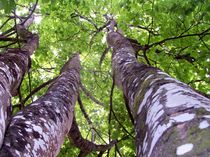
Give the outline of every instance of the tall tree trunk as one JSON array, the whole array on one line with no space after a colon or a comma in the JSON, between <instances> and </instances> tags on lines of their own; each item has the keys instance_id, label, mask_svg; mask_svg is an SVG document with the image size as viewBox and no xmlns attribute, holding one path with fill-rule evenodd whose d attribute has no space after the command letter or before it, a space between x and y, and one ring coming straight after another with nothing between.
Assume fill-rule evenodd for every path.
<instances>
[{"instance_id":1,"label":"tall tree trunk","mask_svg":"<svg viewBox=\"0 0 210 157\"><path fill-rule=\"evenodd\" d=\"M25 39L27 41L21 49L17 48L18 49L8 49L4 54L0 55L0 149L2 144L4 136L5 130L7 126L10 117L11 111L11 97L17 95L17 91L22 81L23 77L25 73L29 68L30 64L30 54L31 56L36 48L37 48L39 39L37 35L29 32L25 29L25 26L19 25L17 26L18 32L18 33L22 34L21 37Z\"/></svg>"},{"instance_id":2,"label":"tall tree trunk","mask_svg":"<svg viewBox=\"0 0 210 157\"><path fill-rule=\"evenodd\" d=\"M113 48L112 65L115 81L118 87L122 88L124 95L128 100L130 109L135 122L134 124L136 135L136 141L137 157L169 157L183 155L186 157L199 156L210 156L210 126L209 128L210 120L210 100L203 96L197 93L187 85L171 77L167 74L156 68L138 62L135 56L135 52L130 42L122 35L113 31L108 34L107 39L108 44Z\"/></svg>"},{"instance_id":3,"label":"tall tree trunk","mask_svg":"<svg viewBox=\"0 0 210 157\"><path fill-rule=\"evenodd\" d=\"M33 103L28 106L23 110L19 112L13 117L9 126L6 132L6 134L2 148L0 152L0 157L26 157L33 156L48 157L55 156L60 152L60 148L63 143L65 135L69 132L72 122L75 103L77 99L78 94L78 90L80 79L79 73L80 69L79 55L77 54L63 66L60 76L52 83L45 95L41 97Z\"/></svg>"}]
</instances>

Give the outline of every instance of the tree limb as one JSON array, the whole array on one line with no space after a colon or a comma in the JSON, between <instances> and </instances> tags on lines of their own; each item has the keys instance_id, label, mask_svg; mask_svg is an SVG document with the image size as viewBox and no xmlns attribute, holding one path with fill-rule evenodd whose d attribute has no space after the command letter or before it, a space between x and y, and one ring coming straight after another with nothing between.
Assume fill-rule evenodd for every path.
<instances>
[{"instance_id":1,"label":"tree limb","mask_svg":"<svg viewBox=\"0 0 210 157\"><path fill-rule=\"evenodd\" d=\"M78 147L81 151L85 153L85 155L86 155L93 151L105 151L105 150L109 149L114 146L114 145L117 141L116 140L112 141L108 144L104 145L99 145L95 144L90 141L83 138L77 124L75 117L73 118L73 122L70 130L68 134L69 139L71 140L74 146Z\"/></svg>"},{"instance_id":2,"label":"tree limb","mask_svg":"<svg viewBox=\"0 0 210 157\"><path fill-rule=\"evenodd\" d=\"M206 35L210 35L210 33L207 32L210 30L210 28L207 29L200 33L196 33L192 34L181 35L173 37L166 38L158 42L153 43L147 46L150 48L157 45L160 45L167 41L178 39L188 37L194 36L198 36L201 37L202 35L202 37Z\"/></svg>"},{"instance_id":3,"label":"tree limb","mask_svg":"<svg viewBox=\"0 0 210 157\"><path fill-rule=\"evenodd\" d=\"M99 105L104 107L105 106L102 102L98 100L92 95L90 91L89 92L81 82L81 85L80 86L85 95L89 98L94 102Z\"/></svg>"}]
</instances>

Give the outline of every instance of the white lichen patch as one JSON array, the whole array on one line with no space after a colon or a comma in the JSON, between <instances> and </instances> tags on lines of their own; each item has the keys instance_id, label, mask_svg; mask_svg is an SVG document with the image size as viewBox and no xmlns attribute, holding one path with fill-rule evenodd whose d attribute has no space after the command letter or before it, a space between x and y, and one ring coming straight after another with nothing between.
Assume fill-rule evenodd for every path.
<instances>
[{"instance_id":1,"label":"white lichen patch","mask_svg":"<svg viewBox=\"0 0 210 157\"><path fill-rule=\"evenodd\" d=\"M189 90L187 90L181 87L174 83L170 83L170 84L163 85L162 88L165 88L167 91L167 101L166 106L170 108L174 107L183 106L187 106L192 107L190 106L196 105L202 103L199 100L194 97L188 96L189 95L184 95L183 92L189 93Z\"/></svg>"},{"instance_id":2,"label":"white lichen patch","mask_svg":"<svg viewBox=\"0 0 210 157\"><path fill-rule=\"evenodd\" d=\"M21 156L20 152L17 150L15 150L15 154L18 154L16 155Z\"/></svg>"},{"instance_id":3,"label":"white lichen patch","mask_svg":"<svg viewBox=\"0 0 210 157\"><path fill-rule=\"evenodd\" d=\"M25 124L30 125L31 123L31 121L24 121Z\"/></svg>"},{"instance_id":4,"label":"white lichen patch","mask_svg":"<svg viewBox=\"0 0 210 157\"><path fill-rule=\"evenodd\" d=\"M146 122L148 124L153 124L157 121L158 121L159 118L164 114L164 110L163 109L162 110L163 106L159 104L158 106L158 103L154 103L154 105L148 110L148 114Z\"/></svg>"},{"instance_id":5,"label":"white lichen patch","mask_svg":"<svg viewBox=\"0 0 210 157\"><path fill-rule=\"evenodd\" d=\"M7 113L4 113L4 111L3 106L0 106L0 137L1 141L0 142L0 147L3 141L5 131L6 127L5 121L6 117L5 114Z\"/></svg>"},{"instance_id":6,"label":"white lichen patch","mask_svg":"<svg viewBox=\"0 0 210 157\"><path fill-rule=\"evenodd\" d=\"M152 134L152 138L153 136L150 148L148 155L148 157L150 157L155 145L156 145L157 142L161 137L166 130L172 126L172 122L171 121L167 124L159 125L157 127Z\"/></svg>"},{"instance_id":7,"label":"white lichen patch","mask_svg":"<svg viewBox=\"0 0 210 157\"><path fill-rule=\"evenodd\" d=\"M43 103L45 103L47 105L51 105L53 103L50 101L43 101Z\"/></svg>"},{"instance_id":8,"label":"white lichen patch","mask_svg":"<svg viewBox=\"0 0 210 157\"><path fill-rule=\"evenodd\" d=\"M199 127L200 129L204 129L210 126L207 120L202 120L204 121L200 122Z\"/></svg>"},{"instance_id":9,"label":"white lichen patch","mask_svg":"<svg viewBox=\"0 0 210 157\"><path fill-rule=\"evenodd\" d=\"M158 71L157 73L161 75L169 76L170 77L168 74L162 71Z\"/></svg>"},{"instance_id":10,"label":"white lichen patch","mask_svg":"<svg viewBox=\"0 0 210 157\"><path fill-rule=\"evenodd\" d=\"M210 115L205 115L202 117L209 119L210 119Z\"/></svg>"},{"instance_id":11,"label":"white lichen patch","mask_svg":"<svg viewBox=\"0 0 210 157\"><path fill-rule=\"evenodd\" d=\"M25 145L26 150L30 151L31 147L29 143L27 143L26 147Z\"/></svg>"},{"instance_id":12,"label":"white lichen patch","mask_svg":"<svg viewBox=\"0 0 210 157\"><path fill-rule=\"evenodd\" d=\"M143 143L143 152L145 152L145 148L146 149L148 144L147 139L147 137L148 133L146 133Z\"/></svg>"},{"instance_id":13,"label":"white lichen patch","mask_svg":"<svg viewBox=\"0 0 210 157\"><path fill-rule=\"evenodd\" d=\"M145 79L145 81L150 79L150 78L154 76L154 74L152 74L148 75Z\"/></svg>"},{"instance_id":14,"label":"white lichen patch","mask_svg":"<svg viewBox=\"0 0 210 157\"><path fill-rule=\"evenodd\" d=\"M192 120L195 116L195 114L186 113L182 113L184 114L180 114L175 116L170 117L170 119L178 123L179 122L184 122Z\"/></svg>"},{"instance_id":15,"label":"white lichen patch","mask_svg":"<svg viewBox=\"0 0 210 157\"><path fill-rule=\"evenodd\" d=\"M25 128L25 132L26 130L29 134L30 132L31 134L32 130L31 128Z\"/></svg>"},{"instance_id":16,"label":"white lichen patch","mask_svg":"<svg viewBox=\"0 0 210 157\"><path fill-rule=\"evenodd\" d=\"M6 75L8 79L10 86L12 84L13 78L11 73L9 69L11 68L7 65L3 66L5 67L0 67L1 70L5 72L4 76L5 75Z\"/></svg>"},{"instance_id":17,"label":"white lichen patch","mask_svg":"<svg viewBox=\"0 0 210 157\"><path fill-rule=\"evenodd\" d=\"M176 151L176 155L183 155L188 152L190 152L193 148L193 144L191 143L186 143L188 144L184 144L178 147L177 147Z\"/></svg>"},{"instance_id":18,"label":"white lichen patch","mask_svg":"<svg viewBox=\"0 0 210 157\"><path fill-rule=\"evenodd\" d=\"M15 119L24 119L26 118L22 115L18 115L13 118Z\"/></svg>"},{"instance_id":19,"label":"white lichen patch","mask_svg":"<svg viewBox=\"0 0 210 157\"><path fill-rule=\"evenodd\" d=\"M138 77L137 77L133 80L133 84L136 84L134 83L138 82Z\"/></svg>"},{"instance_id":20,"label":"white lichen patch","mask_svg":"<svg viewBox=\"0 0 210 157\"><path fill-rule=\"evenodd\" d=\"M209 99L207 99L201 95L195 92L186 85L172 78L164 78L164 80L170 80L175 82L162 85L162 86L152 95L155 96L159 94L164 90L167 91L166 96L167 96L166 103L166 107L170 108L179 107L191 107L198 108L202 107L206 109L208 111L210 111L210 108L208 104L210 103ZM156 79L149 84L151 84L155 83L155 82L160 79ZM182 87L180 84L183 84ZM179 84L177 84L178 82ZM186 86L186 88L184 87Z\"/></svg>"},{"instance_id":21,"label":"white lichen patch","mask_svg":"<svg viewBox=\"0 0 210 157\"><path fill-rule=\"evenodd\" d=\"M32 125L34 131L36 131L40 133L41 135L43 131L43 130L40 126L34 125Z\"/></svg>"},{"instance_id":22,"label":"white lichen patch","mask_svg":"<svg viewBox=\"0 0 210 157\"><path fill-rule=\"evenodd\" d=\"M40 103L33 103L29 106L36 106L40 105Z\"/></svg>"},{"instance_id":23,"label":"white lichen patch","mask_svg":"<svg viewBox=\"0 0 210 157\"><path fill-rule=\"evenodd\" d=\"M42 134L44 141L49 141L49 136L45 133Z\"/></svg>"},{"instance_id":24,"label":"white lichen patch","mask_svg":"<svg viewBox=\"0 0 210 157\"><path fill-rule=\"evenodd\" d=\"M42 118L39 118L41 121L46 122L46 119Z\"/></svg>"},{"instance_id":25,"label":"white lichen patch","mask_svg":"<svg viewBox=\"0 0 210 157\"><path fill-rule=\"evenodd\" d=\"M15 68L15 69L17 72L17 80L20 80L21 76L21 70L17 64L15 63L14 62Z\"/></svg>"},{"instance_id":26,"label":"white lichen patch","mask_svg":"<svg viewBox=\"0 0 210 157\"><path fill-rule=\"evenodd\" d=\"M145 106L143 105L146 105L146 102L148 98L151 94L153 90L151 89L147 91L145 95L143 100L139 106L138 112L136 113L138 114L143 110L141 109ZM139 93L136 95L140 95L141 94L138 94L142 92L140 90Z\"/></svg>"},{"instance_id":27,"label":"white lichen patch","mask_svg":"<svg viewBox=\"0 0 210 157\"><path fill-rule=\"evenodd\" d=\"M34 146L33 151L32 149L32 153L34 156L38 156L38 151L40 148L43 152L47 150L47 147L45 141L39 138L40 139L33 140Z\"/></svg>"},{"instance_id":28,"label":"white lichen patch","mask_svg":"<svg viewBox=\"0 0 210 157\"><path fill-rule=\"evenodd\" d=\"M56 113L60 113L60 111L58 107L56 107L55 110Z\"/></svg>"}]
</instances>

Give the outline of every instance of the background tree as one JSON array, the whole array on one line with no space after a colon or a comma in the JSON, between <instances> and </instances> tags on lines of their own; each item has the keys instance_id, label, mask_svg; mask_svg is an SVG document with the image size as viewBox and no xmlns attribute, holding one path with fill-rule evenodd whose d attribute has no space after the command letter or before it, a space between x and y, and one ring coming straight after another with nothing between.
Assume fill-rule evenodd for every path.
<instances>
[{"instance_id":1,"label":"background tree","mask_svg":"<svg viewBox=\"0 0 210 157\"><path fill-rule=\"evenodd\" d=\"M22 40L26 40L22 48L18 48L8 49L4 52L4 54L0 56L0 61L1 77L0 81L1 87L0 105L1 113L0 117L1 121L0 128L0 146L1 146L4 138L4 134L8 124L10 123L12 109L11 104L11 97L14 96L18 95L20 91L20 86L22 82L24 76L27 71L29 71L31 64L30 56L34 53L35 50L38 46L38 42L39 40L37 34L33 34L25 29L32 23L33 19L31 18L27 19L24 23L16 25L16 31ZM7 38L3 36L2 35L2 39L13 39L11 38ZM22 108L21 104L20 106L20 110Z\"/></svg>"},{"instance_id":2,"label":"background tree","mask_svg":"<svg viewBox=\"0 0 210 157\"><path fill-rule=\"evenodd\" d=\"M82 135L88 139L97 143L107 143L113 139L118 139L119 141L110 151L106 152L111 156L117 154L121 156L134 156L135 151L134 144L134 136L133 125L130 120L129 115L124 104L123 95L118 89L112 90L111 61L111 54L106 44L106 27L108 24L107 16L113 15L122 31L128 37L137 40L141 46L136 45L140 50L137 54L138 60L147 64L157 67L181 81L202 92L208 94L210 88L209 81L209 68L210 64L209 53L209 8L208 1L183 1L179 0L175 2L171 0L163 1L156 0L152 1L129 1L125 0L115 1L108 0L100 1L60 1L57 0L53 1L39 1L35 13L35 19L36 23L30 29L34 32L38 32L40 36L40 45L35 55L32 56L32 67L30 71L30 75L23 80L21 87L22 104L28 104L35 100L47 90L41 85L58 75L60 68L71 53L69 52L80 51L82 68L81 73L82 86L81 99L84 105L84 108L92 123L87 122L80 111L79 107L76 107L76 116ZM25 16L32 5L31 1L23 0L15 1L16 5L11 1L1 1L0 6L3 4L6 9L1 11L1 35L15 38L17 35L7 31L19 21L19 17ZM79 150L73 147L69 140L66 140L59 156L75 156ZM18 42L1 40L0 44L4 49L6 45L13 47L18 46ZM19 98L13 98L14 112L18 111L19 102ZM31 97L35 90L40 88L42 89ZM15 7L15 11L11 14L8 12ZM96 156L95 151L89 156Z\"/></svg>"},{"instance_id":3,"label":"background tree","mask_svg":"<svg viewBox=\"0 0 210 157\"><path fill-rule=\"evenodd\" d=\"M65 137L69 131L71 127L73 119L73 113L78 94L78 89L80 80L79 73L80 69L79 56L80 55L76 54L65 64L61 71L60 75L52 84L49 88L45 95L44 95L28 106L11 118L11 121L6 131L3 145L1 149L0 154L2 157L23 156L55 156L59 153L61 145L62 145Z\"/></svg>"}]
</instances>

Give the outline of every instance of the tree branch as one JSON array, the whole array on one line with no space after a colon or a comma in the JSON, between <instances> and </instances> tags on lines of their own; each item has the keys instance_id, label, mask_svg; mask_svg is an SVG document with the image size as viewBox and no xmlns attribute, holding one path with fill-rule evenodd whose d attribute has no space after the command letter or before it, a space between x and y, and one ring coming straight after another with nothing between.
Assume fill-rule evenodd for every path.
<instances>
[{"instance_id":1,"label":"tree branch","mask_svg":"<svg viewBox=\"0 0 210 157\"><path fill-rule=\"evenodd\" d=\"M157 45L160 45L167 41L172 40L183 38L187 37L196 36L202 37L206 35L210 35L210 33L206 33L210 30L210 28L207 29L200 33L196 33L192 34L181 35L173 37L166 38L158 42L153 43L147 46L150 48Z\"/></svg>"},{"instance_id":2,"label":"tree branch","mask_svg":"<svg viewBox=\"0 0 210 157\"><path fill-rule=\"evenodd\" d=\"M77 147L86 155L93 151L105 151L109 149L114 146L114 145L117 141L116 140L112 141L108 144L104 145L99 145L95 144L90 141L83 138L77 124L75 117L73 118L73 122L70 130L68 134L68 136L74 145L75 146Z\"/></svg>"},{"instance_id":3,"label":"tree branch","mask_svg":"<svg viewBox=\"0 0 210 157\"><path fill-rule=\"evenodd\" d=\"M137 26L132 24L128 26L131 26L129 27L137 28L145 30L151 34L155 36L161 35L160 34L152 29L150 29L150 28L139 25L137 25Z\"/></svg>"},{"instance_id":4,"label":"tree branch","mask_svg":"<svg viewBox=\"0 0 210 157\"><path fill-rule=\"evenodd\" d=\"M1 25L0 29L2 29L9 21L13 19L14 18L10 17Z\"/></svg>"},{"instance_id":5,"label":"tree branch","mask_svg":"<svg viewBox=\"0 0 210 157\"><path fill-rule=\"evenodd\" d=\"M22 23L21 21L21 25L25 25L23 26L28 27L31 23L32 22L28 19L31 19L31 17L34 18L34 17L32 17L35 10L36 10L37 4L38 4L38 0L36 0L35 4L32 6L32 9L29 15L28 14L28 18L27 16L26 18Z\"/></svg>"},{"instance_id":6,"label":"tree branch","mask_svg":"<svg viewBox=\"0 0 210 157\"><path fill-rule=\"evenodd\" d=\"M81 15L76 9L75 12L71 14L71 18L79 17L80 18L85 20L94 26L97 31L98 29L98 28L94 21L85 16Z\"/></svg>"},{"instance_id":7,"label":"tree branch","mask_svg":"<svg viewBox=\"0 0 210 157\"><path fill-rule=\"evenodd\" d=\"M51 83L58 78L56 77L52 79L45 82L31 91L30 94L26 96L26 98L22 100L22 103L25 104L25 103L29 98L40 90L45 87Z\"/></svg>"},{"instance_id":8,"label":"tree branch","mask_svg":"<svg viewBox=\"0 0 210 157\"><path fill-rule=\"evenodd\" d=\"M81 100L80 95L78 95L78 103L83 114L88 123L88 124L91 129L91 130L95 131L102 141L103 140L106 144L106 142L99 133L94 127L93 124L85 110L83 104Z\"/></svg>"},{"instance_id":9,"label":"tree branch","mask_svg":"<svg viewBox=\"0 0 210 157\"><path fill-rule=\"evenodd\" d=\"M90 91L89 92L81 82L81 85L80 86L85 95L89 98L94 102L99 105L104 107L105 106L102 102L98 100L92 95Z\"/></svg>"}]
</instances>

